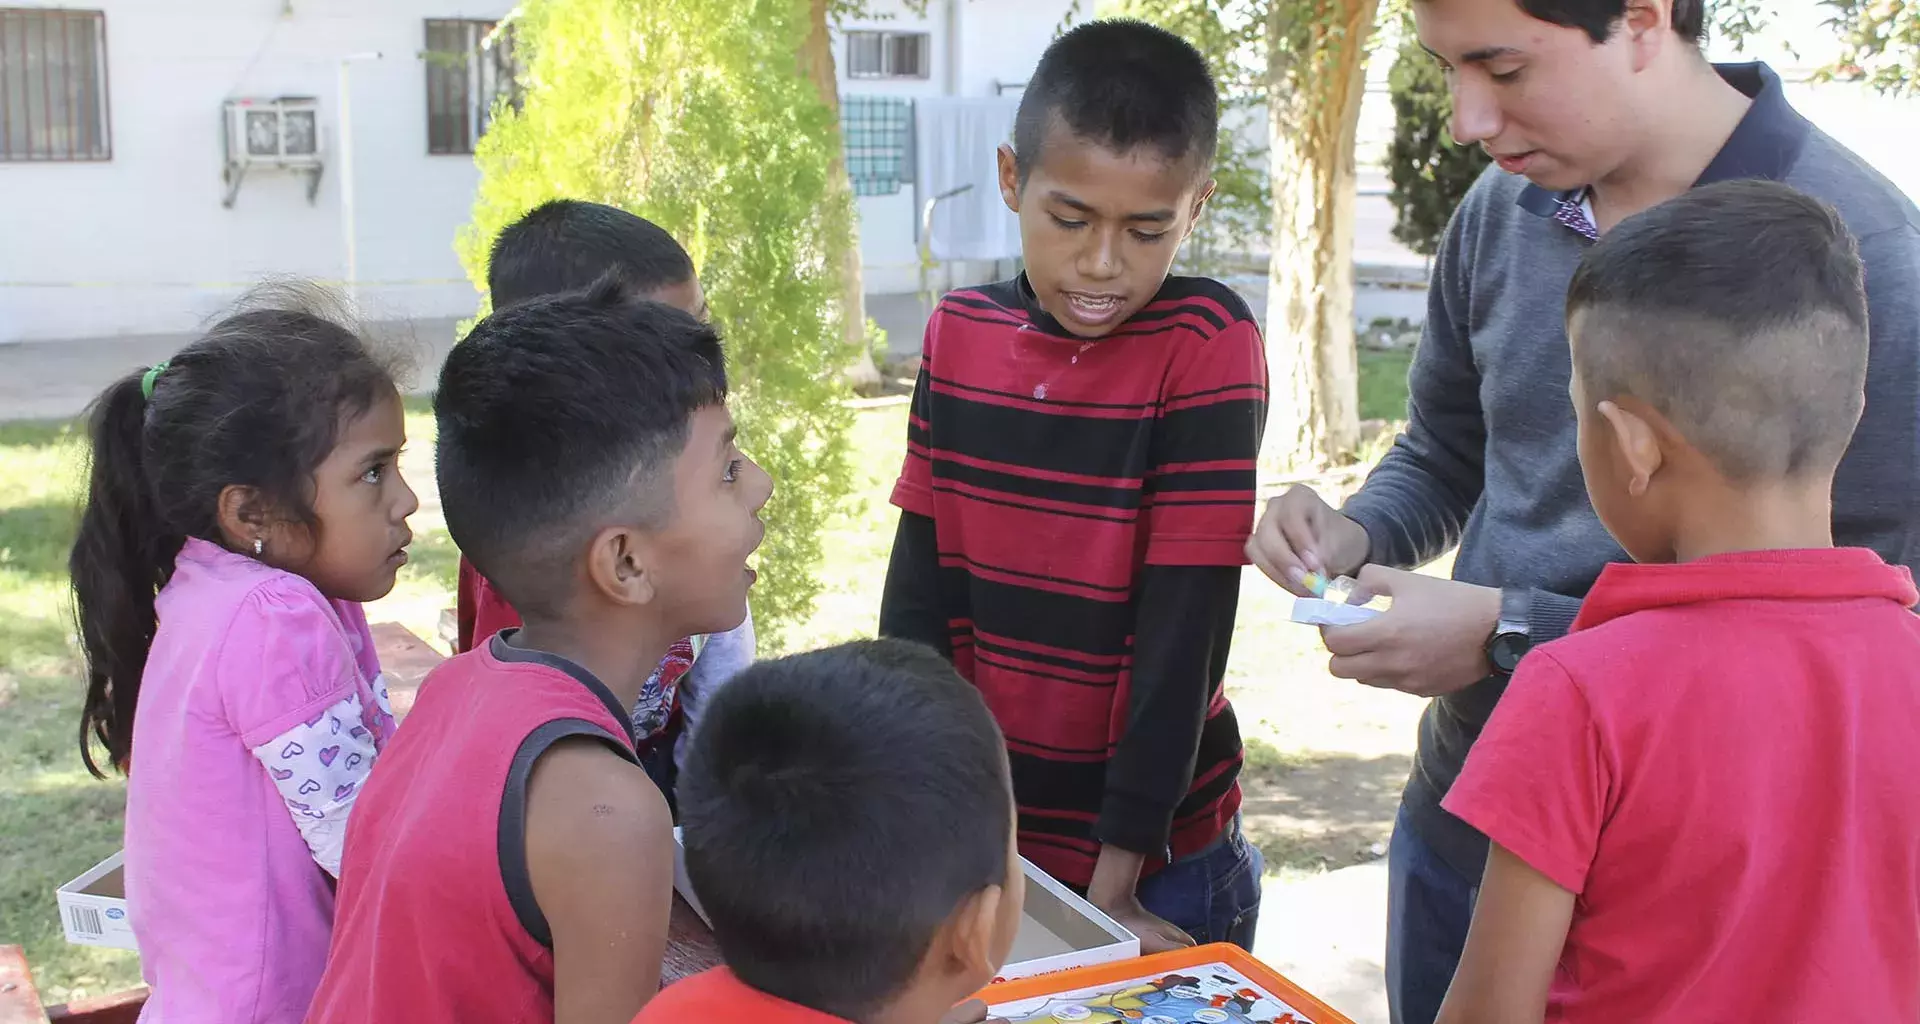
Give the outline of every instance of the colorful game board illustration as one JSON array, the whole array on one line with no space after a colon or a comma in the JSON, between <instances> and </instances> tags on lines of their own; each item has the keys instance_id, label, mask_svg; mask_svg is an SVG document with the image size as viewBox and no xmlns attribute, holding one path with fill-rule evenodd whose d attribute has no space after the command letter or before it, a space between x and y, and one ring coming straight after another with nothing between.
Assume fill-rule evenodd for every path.
<instances>
[{"instance_id":1,"label":"colorful game board illustration","mask_svg":"<svg viewBox=\"0 0 1920 1024\"><path fill-rule=\"evenodd\" d=\"M1053 995L1030 998L993 1006L990 1015L1005 1019L1010 1024L1254 1024L1313 1024L1306 1014L1298 1011L1225 964L1215 963Z\"/></svg>"}]
</instances>

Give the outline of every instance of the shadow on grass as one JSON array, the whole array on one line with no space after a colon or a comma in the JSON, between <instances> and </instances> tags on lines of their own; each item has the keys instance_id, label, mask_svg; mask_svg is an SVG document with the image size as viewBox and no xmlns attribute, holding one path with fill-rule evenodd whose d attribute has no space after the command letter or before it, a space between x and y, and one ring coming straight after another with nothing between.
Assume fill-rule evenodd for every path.
<instances>
[{"instance_id":1,"label":"shadow on grass","mask_svg":"<svg viewBox=\"0 0 1920 1024\"><path fill-rule=\"evenodd\" d=\"M1389 837L1411 761L1402 754L1372 757L1327 752L1282 753L1267 743L1249 743L1248 760L1242 775L1244 823L1249 838L1261 848L1271 871L1315 872L1346 867L1377 859Z\"/></svg>"},{"instance_id":2,"label":"shadow on grass","mask_svg":"<svg viewBox=\"0 0 1920 1024\"><path fill-rule=\"evenodd\" d=\"M0 510L0 572L12 570L39 581L49 581L64 584L67 574L67 559L78 526L79 508L72 500L51 499Z\"/></svg>"}]
</instances>

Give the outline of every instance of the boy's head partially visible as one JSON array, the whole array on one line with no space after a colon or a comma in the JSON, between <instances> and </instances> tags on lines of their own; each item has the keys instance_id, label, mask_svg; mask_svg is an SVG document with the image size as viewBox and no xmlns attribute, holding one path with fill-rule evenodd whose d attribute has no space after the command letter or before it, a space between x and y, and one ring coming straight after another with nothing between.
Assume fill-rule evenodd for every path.
<instances>
[{"instance_id":1,"label":"boy's head partially visible","mask_svg":"<svg viewBox=\"0 0 1920 1024\"><path fill-rule=\"evenodd\" d=\"M758 514L772 492L769 477L735 447L720 341L712 328L665 304L632 298L620 280L609 277L588 290L507 306L481 321L447 358L434 402L438 431L436 473L448 529L455 544L528 622L632 624L636 614L657 625L667 640L696 633L725 631L743 622L752 574L745 563L765 533Z\"/></svg>"},{"instance_id":2,"label":"boy's head partially visible","mask_svg":"<svg viewBox=\"0 0 1920 1024\"><path fill-rule=\"evenodd\" d=\"M1588 250L1570 284L1566 310L1573 357L1572 395L1579 421L1579 454L1592 501L1602 521L1637 562L1662 562L1759 547L1830 545L1831 480L1863 410L1869 335L1863 274L1854 239L1833 209L1786 186L1766 181L1736 181L1700 187L1624 221Z\"/></svg>"},{"instance_id":3,"label":"boy's head partially visible","mask_svg":"<svg viewBox=\"0 0 1920 1024\"><path fill-rule=\"evenodd\" d=\"M1024 902L1024 877L1014 845L1014 807L1003 737L978 694L935 652L901 640L862 641L754 665L712 697L679 784L687 868L730 970L748 987L846 1020L934 1020L991 980L1010 952Z\"/></svg>"},{"instance_id":4,"label":"boy's head partially visible","mask_svg":"<svg viewBox=\"0 0 1920 1024\"><path fill-rule=\"evenodd\" d=\"M1211 174L1218 133L1218 94L1202 54L1178 36L1146 23L1124 19L1088 22L1065 33L1045 51L1019 103L1012 144L998 150L999 180L1004 201L1019 217L1026 274L1041 307L1071 333L1082 338L1104 337L1146 305L1162 287L1180 245L1191 231L1213 189Z\"/></svg>"},{"instance_id":5,"label":"boy's head partially visible","mask_svg":"<svg viewBox=\"0 0 1920 1024\"><path fill-rule=\"evenodd\" d=\"M563 199L546 202L502 231L491 248L488 270L488 288L495 311L539 297L584 290L611 272L632 294L674 306L703 321L708 319L707 303L690 256L668 232L651 222L619 208L585 201Z\"/></svg>"}]
</instances>

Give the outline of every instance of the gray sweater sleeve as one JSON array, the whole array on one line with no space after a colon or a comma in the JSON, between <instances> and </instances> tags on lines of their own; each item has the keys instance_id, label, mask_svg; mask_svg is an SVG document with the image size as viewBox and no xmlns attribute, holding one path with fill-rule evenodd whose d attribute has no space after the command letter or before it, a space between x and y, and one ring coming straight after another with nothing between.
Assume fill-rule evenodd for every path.
<instances>
[{"instance_id":1,"label":"gray sweater sleeve","mask_svg":"<svg viewBox=\"0 0 1920 1024\"><path fill-rule=\"evenodd\" d=\"M1438 252L1428 293L1428 315L1409 373L1408 427L1342 511L1365 528L1370 541L1369 562L1410 569L1435 559L1458 544L1466 524L1485 487L1486 413L1481 400L1482 378L1469 331L1475 219L1488 200L1487 189L1476 188L1453 216ZM1567 634L1578 612L1581 599L1534 588L1531 593L1529 635L1538 644Z\"/></svg>"},{"instance_id":2,"label":"gray sweater sleeve","mask_svg":"<svg viewBox=\"0 0 1920 1024\"><path fill-rule=\"evenodd\" d=\"M1409 372L1408 426L1342 511L1366 529L1370 542L1369 562L1408 569L1432 560L1456 545L1484 486L1484 455L1487 433L1480 397L1481 379L1468 333L1468 309L1471 271L1467 237L1477 194L1458 210L1446 230L1428 291L1428 315Z\"/></svg>"}]
</instances>

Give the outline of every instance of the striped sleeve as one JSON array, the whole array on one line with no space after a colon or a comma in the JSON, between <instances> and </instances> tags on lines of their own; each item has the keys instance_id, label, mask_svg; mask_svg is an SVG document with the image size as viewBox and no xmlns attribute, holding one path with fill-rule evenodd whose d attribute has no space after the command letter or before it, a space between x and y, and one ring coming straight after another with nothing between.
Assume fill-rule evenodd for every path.
<instances>
[{"instance_id":1,"label":"striped sleeve","mask_svg":"<svg viewBox=\"0 0 1920 1024\"><path fill-rule=\"evenodd\" d=\"M932 397L930 371L935 359L937 334L942 311L937 309L925 328L921 366L917 375L908 415L907 446L900 475L891 494L891 503L906 512L929 518L934 516L934 497L929 440Z\"/></svg>"},{"instance_id":2,"label":"striped sleeve","mask_svg":"<svg viewBox=\"0 0 1920 1024\"><path fill-rule=\"evenodd\" d=\"M1206 340L1185 346L1173 365L1153 441L1153 464L1147 488L1147 563L1168 566L1244 566L1244 545L1253 528L1257 459L1266 417L1268 384L1262 337L1254 321L1241 319Z\"/></svg>"}]
</instances>

